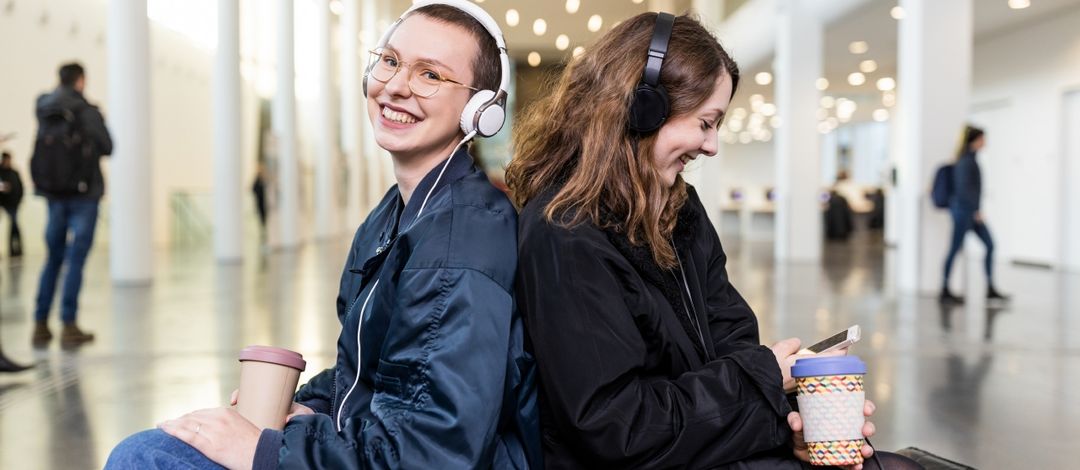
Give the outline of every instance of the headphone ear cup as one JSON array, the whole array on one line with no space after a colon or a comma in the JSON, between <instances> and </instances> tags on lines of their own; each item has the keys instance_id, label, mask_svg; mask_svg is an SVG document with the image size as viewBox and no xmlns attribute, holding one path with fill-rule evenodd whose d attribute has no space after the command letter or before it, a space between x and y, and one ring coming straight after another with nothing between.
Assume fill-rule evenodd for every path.
<instances>
[{"instance_id":1,"label":"headphone ear cup","mask_svg":"<svg viewBox=\"0 0 1080 470\"><path fill-rule=\"evenodd\" d=\"M629 128L633 131L639 133L650 133L659 129L667 119L670 109L669 99L665 89L661 86L654 87L643 83L638 85L634 92L633 101L629 110Z\"/></svg>"},{"instance_id":2,"label":"headphone ear cup","mask_svg":"<svg viewBox=\"0 0 1080 470\"><path fill-rule=\"evenodd\" d=\"M460 127L467 134L474 132L483 137L489 137L496 134L503 127L505 112L500 104L496 103L488 104L496 97L496 93L490 90L481 90L473 95L463 110L460 119Z\"/></svg>"}]
</instances>

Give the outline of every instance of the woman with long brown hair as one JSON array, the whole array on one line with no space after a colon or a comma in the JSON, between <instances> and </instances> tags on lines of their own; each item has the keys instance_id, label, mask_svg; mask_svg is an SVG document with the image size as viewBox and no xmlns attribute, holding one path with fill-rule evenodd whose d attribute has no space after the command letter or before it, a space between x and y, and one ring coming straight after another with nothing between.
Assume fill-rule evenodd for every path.
<instances>
[{"instance_id":1,"label":"woman with long brown hair","mask_svg":"<svg viewBox=\"0 0 1080 470\"><path fill-rule=\"evenodd\" d=\"M795 389L789 373L800 343L791 338L769 348L759 344L757 321L751 309L727 279L724 250L695 191L679 176L685 165L699 156L717 153L717 131L739 80L738 67L713 36L691 17L646 13L622 22L568 66L547 97L526 112L515 133L515 156L506 173L514 202L520 207L519 258L516 293L540 372L541 418L546 466L554 468L711 468L723 465L801 468L806 457L798 414L792 411L784 391ZM872 435L874 426L868 423L863 434ZM873 453L868 445L861 450L867 458Z\"/></svg>"}]
</instances>

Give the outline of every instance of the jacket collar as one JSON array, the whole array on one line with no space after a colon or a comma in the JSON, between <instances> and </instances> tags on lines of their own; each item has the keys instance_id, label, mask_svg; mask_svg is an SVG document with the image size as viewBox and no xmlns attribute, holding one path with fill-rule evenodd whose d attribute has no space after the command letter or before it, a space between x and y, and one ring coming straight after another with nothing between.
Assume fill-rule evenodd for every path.
<instances>
[{"instance_id":1,"label":"jacket collar","mask_svg":"<svg viewBox=\"0 0 1080 470\"><path fill-rule=\"evenodd\" d=\"M473 168L473 160L466 146L462 146L450 157L450 161L441 177L439 175L446 163L446 159L439 162L420 182L414 190L412 196L401 215L398 225L401 230L407 230L415 221L419 214L420 209L429 192L433 195L437 194L441 189L471 173ZM425 212L430 207L424 207Z\"/></svg>"}]
</instances>

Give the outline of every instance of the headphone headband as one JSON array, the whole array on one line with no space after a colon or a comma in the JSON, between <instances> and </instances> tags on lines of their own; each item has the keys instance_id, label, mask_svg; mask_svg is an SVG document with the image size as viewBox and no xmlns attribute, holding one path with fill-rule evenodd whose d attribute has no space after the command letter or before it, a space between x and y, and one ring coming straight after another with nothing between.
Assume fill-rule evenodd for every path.
<instances>
[{"instance_id":1,"label":"headphone headband","mask_svg":"<svg viewBox=\"0 0 1080 470\"><path fill-rule=\"evenodd\" d=\"M647 61L643 76L643 82L654 87L659 84L660 69L667 52L671 34L673 29L675 18L673 15L663 12L658 12L652 38L650 43Z\"/></svg>"}]
</instances>

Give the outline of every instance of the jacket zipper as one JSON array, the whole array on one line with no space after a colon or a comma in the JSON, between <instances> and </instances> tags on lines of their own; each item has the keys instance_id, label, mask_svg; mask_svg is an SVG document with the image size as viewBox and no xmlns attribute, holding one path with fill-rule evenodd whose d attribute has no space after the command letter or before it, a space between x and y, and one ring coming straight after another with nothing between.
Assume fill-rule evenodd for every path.
<instances>
[{"instance_id":1,"label":"jacket zipper","mask_svg":"<svg viewBox=\"0 0 1080 470\"><path fill-rule=\"evenodd\" d=\"M683 283L687 297L688 306L684 303L684 310L696 332L706 357L706 361L711 360L711 355L708 347L704 339L701 327L696 315L691 314L690 307L693 307L693 297L686 279L684 268L681 261L681 257L672 241L672 248L676 255L682 283Z\"/></svg>"},{"instance_id":2,"label":"jacket zipper","mask_svg":"<svg viewBox=\"0 0 1080 470\"><path fill-rule=\"evenodd\" d=\"M337 410L336 423L338 433L342 430L341 418L344 408L349 397L354 390L359 381L362 367L362 360L361 337L364 315L369 302L379 283L377 278L364 301L359 317L356 340L357 347L356 376L352 385L346 394L342 399L341 403Z\"/></svg>"}]
</instances>

